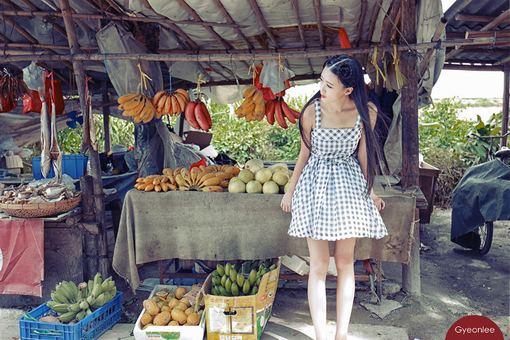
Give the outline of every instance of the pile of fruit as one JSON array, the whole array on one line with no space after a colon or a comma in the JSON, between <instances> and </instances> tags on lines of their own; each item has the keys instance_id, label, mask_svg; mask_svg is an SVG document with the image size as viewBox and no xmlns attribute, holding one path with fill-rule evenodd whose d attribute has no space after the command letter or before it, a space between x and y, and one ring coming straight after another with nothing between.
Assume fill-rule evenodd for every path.
<instances>
[{"instance_id":1,"label":"pile of fruit","mask_svg":"<svg viewBox=\"0 0 510 340\"><path fill-rule=\"evenodd\" d=\"M207 132L212 126L212 122L209 111L206 106L198 97L195 101L190 101L186 106L185 111L185 118L191 127L197 129L201 129Z\"/></svg>"},{"instance_id":2,"label":"pile of fruit","mask_svg":"<svg viewBox=\"0 0 510 340\"><path fill-rule=\"evenodd\" d=\"M179 190L184 191L223 192L223 189L228 187L229 183L228 181L239 174L239 168L229 165L218 165L205 166L201 165L198 167L193 167L190 171L186 168L177 168L173 170L169 168L164 169L161 175L150 175L146 177L141 177L136 180L134 187L141 191L150 191L163 192Z\"/></svg>"},{"instance_id":3,"label":"pile of fruit","mask_svg":"<svg viewBox=\"0 0 510 340\"><path fill-rule=\"evenodd\" d=\"M263 262L259 264L259 260L251 261L246 261L242 263L231 264L227 262L224 266L219 263L213 273L211 293L214 295L227 296L257 295L261 280L264 274L276 269L276 265L271 263L270 258Z\"/></svg>"},{"instance_id":4,"label":"pile of fruit","mask_svg":"<svg viewBox=\"0 0 510 340\"><path fill-rule=\"evenodd\" d=\"M286 192L293 172L288 167L286 163L277 163L266 168L261 160L256 159L252 159L245 163L244 169L240 171L238 175L230 180L228 187L228 191L232 193L256 193L273 194L284 193Z\"/></svg>"},{"instance_id":5,"label":"pile of fruit","mask_svg":"<svg viewBox=\"0 0 510 340\"><path fill-rule=\"evenodd\" d=\"M56 286L54 291L50 292L52 300L47 301L46 304L57 316L48 316L44 317L39 320L44 322L65 323L72 324L77 323L97 309L101 307L116 296L117 290L114 281L111 276L103 281L100 273L97 273L93 280L89 280L88 283L83 282L78 285L71 281L63 281Z\"/></svg>"},{"instance_id":6,"label":"pile of fruit","mask_svg":"<svg viewBox=\"0 0 510 340\"><path fill-rule=\"evenodd\" d=\"M282 97L277 97L276 99L272 99L267 102L266 107L265 113L269 124L273 125L276 118L276 122L283 128L287 130L288 126L286 118L290 123L295 124L296 120L300 118L300 112L296 111L289 107Z\"/></svg>"},{"instance_id":7,"label":"pile of fruit","mask_svg":"<svg viewBox=\"0 0 510 340\"><path fill-rule=\"evenodd\" d=\"M144 311L140 319L141 325L141 329L144 330L148 327L153 326L195 326L199 324L204 310L200 310L200 304L196 302L194 307L186 296L187 288L180 286L172 293L166 288L156 293L150 298L143 301Z\"/></svg>"}]
</instances>

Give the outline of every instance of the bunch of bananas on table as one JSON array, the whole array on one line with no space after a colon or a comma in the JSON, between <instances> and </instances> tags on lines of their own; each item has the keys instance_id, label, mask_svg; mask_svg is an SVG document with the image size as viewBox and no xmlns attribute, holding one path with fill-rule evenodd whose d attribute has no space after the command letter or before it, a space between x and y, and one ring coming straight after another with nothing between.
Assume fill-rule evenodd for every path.
<instances>
[{"instance_id":1,"label":"bunch of bananas on table","mask_svg":"<svg viewBox=\"0 0 510 340\"><path fill-rule=\"evenodd\" d=\"M83 282L78 285L71 281L63 281L56 286L54 291L50 292L52 300L47 301L46 305L58 315L58 319L63 323L68 323L74 320L79 321L89 315L95 310L101 307L116 296L117 290L114 281L111 276L103 281L100 273L96 273L93 280L89 280L88 283Z\"/></svg>"},{"instance_id":2,"label":"bunch of bananas on table","mask_svg":"<svg viewBox=\"0 0 510 340\"><path fill-rule=\"evenodd\" d=\"M276 118L276 122L283 128L287 130L288 126L286 119L292 124L296 123L296 121L300 116L299 112L289 107L282 97L277 97L276 99L272 99L267 102L265 112L266 117L269 124L273 125Z\"/></svg>"},{"instance_id":3,"label":"bunch of bananas on table","mask_svg":"<svg viewBox=\"0 0 510 340\"><path fill-rule=\"evenodd\" d=\"M262 263L259 263L259 260L251 261L246 261L242 263L233 264L227 263L225 265L217 264L216 270L213 272L211 293L214 295L227 296L257 295L261 280L264 274L276 269L276 265L270 263L272 262L268 259Z\"/></svg>"},{"instance_id":4,"label":"bunch of bananas on table","mask_svg":"<svg viewBox=\"0 0 510 340\"><path fill-rule=\"evenodd\" d=\"M189 94L183 89L178 88L171 93L163 90L158 91L154 97L152 102L156 109L156 117L159 118L164 115L178 115L185 110L186 106L190 101Z\"/></svg>"},{"instance_id":5,"label":"bunch of bananas on table","mask_svg":"<svg viewBox=\"0 0 510 340\"><path fill-rule=\"evenodd\" d=\"M123 116L131 117L135 123L147 123L153 120L156 113L156 107L154 106L150 97L142 94L130 93L132 94L127 94L120 97L117 100L119 104L118 108L122 113Z\"/></svg>"},{"instance_id":6,"label":"bunch of bananas on table","mask_svg":"<svg viewBox=\"0 0 510 340\"><path fill-rule=\"evenodd\" d=\"M237 108L235 112L239 118L246 118L247 121L261 121L263 118L265 113L266 103L263 97L262 91L257 89L256 87L252 85L244 92L243 96L245 99L239 108Z\"/></svg>"}]
</instances>

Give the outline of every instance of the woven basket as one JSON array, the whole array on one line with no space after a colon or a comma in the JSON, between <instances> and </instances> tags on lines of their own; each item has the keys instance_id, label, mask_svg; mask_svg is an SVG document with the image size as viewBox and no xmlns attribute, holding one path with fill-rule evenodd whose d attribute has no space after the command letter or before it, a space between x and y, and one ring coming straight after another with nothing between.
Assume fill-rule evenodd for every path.
<instances>
[{"instance_id":1,"label":"woven basket","mask_svg":"<svg viewBox=\"0 0 510 340\"><path fill-rule=\"evenodd\" d=\"M75 198L54 202L35 204L0 204L0 210L4 212L9 215L17 217L26 218L33 218L38 217L51 216L67 212L75 208L80 204L81 200L81 195Z\"/></svg>"}]
</instances>

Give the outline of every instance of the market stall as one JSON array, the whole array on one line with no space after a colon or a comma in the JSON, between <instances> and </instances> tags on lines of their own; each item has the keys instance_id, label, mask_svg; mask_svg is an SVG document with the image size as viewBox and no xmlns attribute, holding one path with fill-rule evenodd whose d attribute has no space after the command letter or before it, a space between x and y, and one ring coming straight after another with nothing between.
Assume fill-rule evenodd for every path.
<instances>
[{"instance_id":1,"label":"market stall","mask_svg":"<svg viewBox=\"0 0 510 340\"><path fill-rule=\"evenodd\" d=\"M181 192L148 192L130 189L125 198L113 260L113 268L135 290L140 281L137 266L149 262L168 259L187 259L220 261L264 259L287 255L308 256L306 240L288 236L287 232L290 221L290 214L283 212L280 207L281 195L230 193ZM375 187L376 193L386 200L386 207L381 213L391 235L379 240L359 239L356 246L356 259L378 259L391 262L408 263L414 226L416 206L416 197L421 195L416 189L406 190L395 187L382 186L380 182Z\"/></svg>"}]
</instances>

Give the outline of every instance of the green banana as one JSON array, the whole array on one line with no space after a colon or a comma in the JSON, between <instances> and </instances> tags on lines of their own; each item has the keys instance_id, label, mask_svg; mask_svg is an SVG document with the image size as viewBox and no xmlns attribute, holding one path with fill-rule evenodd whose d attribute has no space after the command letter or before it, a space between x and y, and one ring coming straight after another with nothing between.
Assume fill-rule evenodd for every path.
<instances>
[{"instance_id":1,"label":"green banana","mask_svg":"<svg viewBox=\"0 0 510 340\"><path fill-rule=\"evenodd\" d=\"M59 304L57 301L52 300L48 300L46 303L46 305L50 308L51 308L56 305Z\"/></svg>"},{"instance_id":2,"label":"green banana","mask_svg":"<svg viewBox=\"0 0 510 340\"><path fill-rule=\"evenodd\" d=\"M235 271L238 272L241 270L242 263L241 262L237 262L234 266Z\"/></svg>"},{"instance_id":3,"label":"green banana","mask_svg":"<svg viewBox=\"0 0 510 340\"><path fill-rule=\"evenodd\" d=\"M58 317L61 322L66 323L70 322L72 320L76 317L77 313L78 312L69 312L71 311L62 314Z\"/></svg>"},{"instance_id":4,"label":"green banana","mask_svg":"<svg viewBox=\"0 0 510 340\"><path fill-rule=\"evenodd\" d=\"M109 281L109 289L107 290L111 291L115 286L115 282L116 281L113 280Z\"/></svg>"},{"instance_id":5,"label":"green banana","mask_svg":"<svg viewBox=\"0 0 510 340\"><path fill-rule=\"evenodd\" d=\"M91 314L92 314L92 310L89 308L87 308L86 310L86 314L85 312L86 316L87 316Z\"/></svg>"},{"instance_id":6,"label":"green banana","mask_svg":"<svg viewBox=\"0 0 510 340\"><path fill-rule=\"evenodd\" d=\"M243 287L245 280L244 275L242 273L238 273L237 276L236 281L239 286L239 287Z\"/></svg>"},{"instance_id":7,"label":"green banana","mask_svg":"<svg viewBox=\"0 0 510 340\"><path fill-rule=\"evenodd\" d=\"M108 291L103 293L105 297L104 300L105 305L109 300L110 302L111 297L109 292Z\"/></svg>"},{"instance_id":8,"label":"green banana","mask_svg":"<svg viewBox=\"0 0 510 340\"><path fill-rule=\"evenodd\" d=\"M211 294L214 295L218 295L217 289L216 286L212 286L211 290Z\"/></svg>"},{"instance_id":9,"label":"green banana","mask_svg":"<svg viewBox=\"0 0 510 340\"><path fill-rule=\"evenodd\" d=\"M56 291L51 293L51 296L53 300L58 302L61 303L69 303L69 302L66 297L62 294Z\"/></svg>"},{"instance_id":10,"label":"green banana","mask_svg":"<svg viewBox=\"0 0 510 340\"><path fill-rule=\"evenodd\" d=\"M91 306L96 309L103 306L105 302L105 297L104 293L101 293L96 299L94 304Z\"/></svg>"},{"instance_id":11,"label":"green banana","mask_svg":"<svg viewBox=\"0 0 510 340\"><path fill-rule=\"evenodd\" d=\"M103 292L111 290L110 289L110 285L109 281L105 281L107 280L103 281L101 285L101 289Z\"/></svg>"},{"instance_id":12,"label":"green banana","mask_svg":"<svg viewBox=\"0 0 510 340\"><path fill-rule=\"evenodd\" d=\"M260 276L259 276L256 281L256 285L259 286L260 286L261 278Z\"/></svg>"},{"instance_id":13,"label":"green banana","mask_svg":"<svg viewBox=\"0 0 510 340\"><path fill-rule=\"evenodd\" d=\"M111 288L109 292L111 298L114 298L116 296L117 290L116 286L113 286L112 290Z\"/></svg>"},{"instance_id":14,"label":"green banana","mask_svg":"<svg viewBox=\"0 0 510 340\"><path fill-rule=\"evenodd\" d=\"M252 269L249 275L248 279L250 283L250 285L253 285L255 282L257 278L257 271L254 269Z\"/></svg>"},{"instance_id":15,"label":"green banana","mask_svg":"<svg viewBox=\"0 0 510 340\"><path fill-rule=\"evenodd\" d=\"M264 265L265 263L265 267L268 268L271 266L271 261L270 259L266 259Z\"/></svg>"},{"instance_id":16,"label":"green banana","mask_svg":"<svg viewBox=\"0 0 510 340\"><path fill-rule=\"evenodd\" d=\"M248 295L250 291L251 286L249 280L245 280L243 285L242 290L245 295Z\"/></svg>"},{"instance_id":17,"label":"green banana","mask_svg":"<svg viewBox=\"0 0 510 340\"><path fill-rule=\"evenodd\" d=\"M225 284L228 277L229 276L226 275L222 276L222 277L220 281L221 286L225 287Z\"/></svg>"},{"instance_id":18,"label":"green banana","mask_svg":"<svg viewBox=\"0 0 510 340\"><path fill-rule=\"evenodd\" d=\"M68 310L68 311L73 312L79 312L81 308L80 307L80 303L77 303L69 305Z\"/></svg>"},{"instance_id":19,"label":"green banana","mask_svg":"<svg viewBox=\"0 0 510 340\"><path fill-rule=\"evenodd\" d=\"M86 315L86 310L82 310L78 312L76 316L76 320L79 321L81 321Z\"/></svg>"},{"instance_id":20,"label":"green banana","mask_svg":"<svg viewBox=\"0 0 510 340\"><path fill-rule=\"evenodd\" d=\"M70 282L67 282L66 288L70 290L73 296L74 301L78 302L79 301L78 296L79 292L78 288L74 282L72 281L68 281Z\"/></svg>"},{"instance_id":21,"label":"green banana","mask_svg":"<svg viewBox=\"0 0 510 340\"><path fill-rule=\"evenodd\" d=\"M230 296L231 294L226 291L225 287L221 286L219 286L220 295L225 296Z\"/></svg>"},{"instance_id":22,"label":"green banana","mask_svg":"<svg viewBox=\"0 0 510 340\"><path fill-rule=\"evenodd\" d=\"M232 282L235 282L237 278L237 272L235 268L231 268L229 276Z\"/></svg>"},{"instance_id":23,"label":"green banana","mask_svg":"<svg viewBox=\"0 0 510 340\"><path fill-rule=\"evenodd\" d=\"M102 277L101 273L97 272L95 275L93 281L94 279L94 286L102 283Z\"/></svg>"},{"instance_id":24,"label":"green banana","mask_svg":"<svg viewBox=\"0 0 510 340\"><path fill-rule=\"evenodd\" d=\"M88 280L87 288L88 294L87 296L92 294L92 291L94 287L94 281L92 280Z\"/></svg>"},{"instance_id":25,"label":"green banana","mask_svg":"<svg viewBox=\"0 0 510 340\"><path fill-rule=\"evenodd\" d=\"M95 300L96 300L94 296L93 295L89 295L86 300L87 301L89 305L93 305L95 304Z\"/></svg>"},{"instance_id":26,"label":"green banana","mask_svg":"<svg viewBox=\"0 0 510 340\"><path fill-rule=\"evenodd\" d=\"M225 288L228 293L231 293L232 282L228 276L227 279L225 283Z\"/></svg>"},{"instance_id":27,"label":"green banana","mask_svg":"<svg viewBox=\"0 0 510 340\"><path fill-rule=\"evenodd\" d=\"M256 269L259 265L259 260L255 260L253 261L252 261L250 269L250 271Z\"/></svg>"},{"instance_id":28,"label":"green banana","mask_svg":"<svg viewBox=\"0 0 510 340\"><path fill-rule=\"evenodd\" d=\"M68 304L57 304L50 307L53 311L60 313L70 312L69 311L69 307L72 305Z\"/></svg>"},{"instance_id":29,"label":"green banana","mask_svg":"<svg viewBox=\"0 0 510 340\"><path fill-rule=\"evenodd\" d=\"M219 276L224 276L225 274L225 270L224 266L220 265L222 264L217 264L217 266L216 270Z\"/></svg>"},{"instance_id":30,"label":"green banana","mask_svg":"<svg viewBox=\"0 0 510 340\"><path fill-rule=\"evenodd\" d=\"M89 308L89 305L86 299L84 300L82 300L79 304L80 309L83 310L87 310L85 309Z\"/></svg>"},{"instance_id":31,"label":"green banana","mask_svg":"<svg viewBox=\"0 0 510 340\"><path fill-rule=\"evenodd\" d=\"M61 285L60 283L60 288L62 293L67 299L70 302L68 303L72 303L76 302L75 299L76 297L74 292L72 289L72 288L67 281L62 281Z\"/></svg>"},{"instance_id":32,"label":"green banana","mask_svg":"<svg viewBox=\"0 0 510 340\"><path fill-rule=\"evenodd\" d=\"M276 269L276 265L274 264L272 264L269 268L270 272L271 271Z\"/></svg>"},{"instance_id":33,"label":"green banana","mask_svg":"<svg viewBox=\"0 0 510 340\"><path fill-rule=\"evenodd\" d=\"M249 273L251 269L251 262L252 261L249 260L245 261L242 265L242 272L245 274L249 274Z\"/></svg>"},{"instance_id":34,"label":"green banana","mask_svg":"<svg viewBox=\"0 0 510 340\"><path fill-rule=\"evenodd\" d=\"M251 290L250 295L256 295L258 292L258 288L257 286L253 286Z\"/></svg>"},{"instance_id":35,"label":"green banana","mask_svg":"<svg viewBox=\"0 0 510 340\"><path fill-rule=\"evenodd\" d=\"M230 275L230 271L231 267L230 263L226 263L225 266L225 275L229 276Z\"/></svg>"},{"instance_id":36,"label":"green banana","mask_svg":"<svg viewBox=\"0 0 510 340\"><path fill-rule=\"evenodd\" d=\"M233 282L231 288L231 292L233 296L239 296L239 288L237 284L237 283Z\"/></svg>"},{"instance_id":37,"label":"green banana","mask_svg":"<svg viewBox=\"0 0 510 340\"><path fill-rule=\"evenodd\" d=\"M92 291L92 295L96 297L96 298L103 292L102 289L102 284L100 283L98 284L94 283L94 287Z\"/></svg>"}]
</instances>

